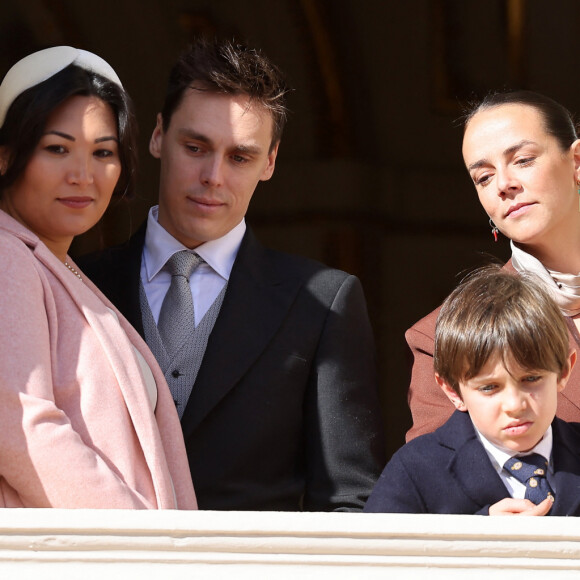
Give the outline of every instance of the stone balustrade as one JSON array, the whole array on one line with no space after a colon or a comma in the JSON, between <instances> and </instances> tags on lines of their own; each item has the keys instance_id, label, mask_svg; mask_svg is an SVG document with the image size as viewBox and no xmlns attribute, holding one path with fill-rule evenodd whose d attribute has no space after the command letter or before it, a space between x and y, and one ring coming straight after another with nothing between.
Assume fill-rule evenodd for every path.
<instances>
[{"instance_id":1,"label":"stone balustrade","mask_svg":"<svg viewBox=\"0 0 580 580\"><path fill-rule=\"evenodd\" d=\"M427 578L431 580L520 578L537 579L580 578L580 518L545 518L330 513L124 511L109 510L0 510L0 579L61 580L172 579L287 579L300 580L329 578L335 580Z\"/></svg>"}]
</instances>

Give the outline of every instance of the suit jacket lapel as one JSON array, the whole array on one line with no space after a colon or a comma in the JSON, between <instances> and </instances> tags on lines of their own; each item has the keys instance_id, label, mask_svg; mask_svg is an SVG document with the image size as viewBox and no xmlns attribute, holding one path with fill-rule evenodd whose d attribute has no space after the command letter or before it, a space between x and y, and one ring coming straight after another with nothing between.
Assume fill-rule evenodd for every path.
<instances>
[{"instance_id":1,"label":"suit jacket lapel","mask_svg":"<svg viewBox=\"0 0 580 580\"><path fill-rule=\"evenodd\" d=\"M456 450L450 462L449 469L467 496L482 507L489 505L509 496L507 489L492 465L483 447L478 440L468 415L456 411L448 423L438 431L441 444ZM553 460L554 474L548 477L555 490L555 503L549 515L558 516L580 515L580 423L566 423L557 418L553 421Z\"/></svg>"},{"instance_id":2,"label":"suit jacket lapel","mask_svg":"<svg viewBox=\"0 0 580 580\"><path fill-rule=\"evenodd\" d=\"M553 450L552 455L554 474L548 477L549 481L555 490L555 501L550 514L555 516L574 515L580 515L580 423L566 423L556 418L552 424L553 430Z\"/></svg>"},{"instance_id":3,"label":"suit jacket lapel","mask_svg":"<svg viewBox=\"0 0 580 580\"><path fill-rule=\"evenodd\" d=\"M118 252L110 262L105 258L100 266L99 280L95 281L104 294L112 301L144 339L144 334L139 294L141 259L145 239L146 221Z\"/></svg>"},{"instance_id":4,"label":"suit jacket lapel","mask_svg":"<svg viewBox=\"0 0 580 580\"><path fill-rule=\"evenodd\" d=\"M241 245L231 274L223 304L208 342L203 361L182 420L182 426L186 437L241 378L268 345L284 318L302 284L302 279L283 269L277 261L272 259L248 229Z\"/></svg>"},{"instance_id":5,"label":"suit jacket lapel","mask_svg":"<svg viewBox=\"0 0 580 580\"><path fill-rule=\"evenodd\" d=\"M491 462L485 450L478 439L468 414L456 410L452 417L446 425L439 430L440 443L445 446L456 450L450 461L449 470L467 496L482 508L509 496L508 491Z\"/></svg>"}]
</instances>

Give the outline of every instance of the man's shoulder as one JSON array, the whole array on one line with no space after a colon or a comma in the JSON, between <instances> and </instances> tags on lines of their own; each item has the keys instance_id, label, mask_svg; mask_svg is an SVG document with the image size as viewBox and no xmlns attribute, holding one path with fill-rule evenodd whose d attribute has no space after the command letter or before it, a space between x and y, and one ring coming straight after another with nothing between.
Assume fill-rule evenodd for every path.
<instances>
[{"instance_id":1,"label":"man's shoulder","mask_svg":"<svg viewBox=\"0 0 580 580\"><path fill-rule=\"evenodd\" d=\"M240 265L245 265L249 262L254 260L265 265L281 276L295 276L308 279L324 280L331 285L334 281L339 284L352 275L339 269L330 266L314 259L293 253L279 250L263 245L256 237L252 231L248 228L238 255Z\"/></svg>"},{"instance_id":2,"label":"man's shoulder","mask_svg":"<svg viewBox=\"0 0 580 580\"><path fill-rule=\"evenodd\" d=\"M279 251L274 249L268 248L267 250L270 255L270 259L274 262L294 269L307 275L319 274L329 277L343 280L351 274L336 268L328 265L314 259L296 254Z\"/></svg>"}]
</instances>

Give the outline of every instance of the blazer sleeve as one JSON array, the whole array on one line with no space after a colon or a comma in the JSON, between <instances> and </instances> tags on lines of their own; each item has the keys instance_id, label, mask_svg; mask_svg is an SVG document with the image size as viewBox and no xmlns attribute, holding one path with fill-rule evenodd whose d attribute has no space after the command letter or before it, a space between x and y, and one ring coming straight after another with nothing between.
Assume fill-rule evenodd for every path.
<instances>
[{"instance_id":1,"label":"blazer sleeve","mask_svg":"<svg viewBox=\"0 0 580 580\"><path fill-rule=\"evenodd\" d=\"M418 322L406 332L405 337L413 356L413 363L408 394L408 402L414 423L406 436L407 442L418 436L435 431L439 427L450 417L455 409L435 380L433 362L435 325L439 309L436 309Z\"/></svg>"},{"instance_id":2,"label":"blazer sleeve","mask_svg":"<svg viewBox=\"0 0 580 580\"><path fill-rule=\"evenodd\" d=\"M378 393L374 341L361 284L355 276L347 276L339 286L326 318L312 367L306 402L306 440L307 481L303 509L314 511L342 510L347 511L361 510L385 463L384 439Z\"/></svg>"},{"instance_id":3,"label":"blazer sleeve","mask_svg":"<svg viewBox=\"0 0 580 580\"><path fill-rule=\"evenodd\" d=\"M405 461L405 452L403 447L392 458L385 468L373 490L364 508L365 513L468 513L459 507L454 511L452 503L441 509L441 504L437 497L441 490L437 490L429 496L429 478L436 475L431 476L422 469L418 469L416 464L411 461ZM489 515L489 504L479 508L473 515ZM425 460L429 460L429 453L426 454ZM432 469L434 475L436 469Z\"/></svg>"},{"instance_id":4,"label":"blazer sleeve","mask_svg":"<svg viewBox=\"0 0 580 580\"><path fill-rule=\"evenodd\" d=\"M69 418L55 403L52 369L58 335L56 308L47 278L28 248L21 244L11 244L9 248L4 247L0 260L0 286L2 290L2 304L0 308L0 388L2 404L0 412L0 505L16 501L24 507L95 508L148 508L155 507L142 495L127 485L120 474L94 449L85 443L72 426ZM68 388L79 388L70 384Z\"/></svg>"},{"instance_id":5,"label":"blazer sleeve","mask_svg":"<svg viewBox=\"0 0 580 580\"><path fill-rule=\"evenodd\" d=\"M363 511L371 513L435 513L488 515L490 505L484 505L471 495L466 495L453 470L454 452L447 445L436 443L435 435L426 435L400 448L393 456L383 471ZM504 486L490 464L487 470L482 468L480 473L473 469L463 472L467 479L472 478L473 488L485 487L490 474L494 484ZM499 494L498 500L506 495Z\"/></svg>"},{"instance_id":6,"label":"blazer sleeve","mask_svg":"<svg viewBox=\"0 0 580 580\"><path fill-rule=\"evenodd\" d=\"M395 454L384 469L371 494L364 508L364 512L371 513L428 513L427 507L420 491L413 476L409 471L402 458L404 448Z\"/></svg>"}]
</instances>

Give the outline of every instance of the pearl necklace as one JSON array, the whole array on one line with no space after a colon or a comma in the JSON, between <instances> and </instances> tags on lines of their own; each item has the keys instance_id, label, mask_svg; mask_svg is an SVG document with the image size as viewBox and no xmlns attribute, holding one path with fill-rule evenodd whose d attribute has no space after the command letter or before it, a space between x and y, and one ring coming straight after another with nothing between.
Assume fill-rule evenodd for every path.
<instances>
[{"instance_id":1,"label":"pearl necklace","mask_svg":"<svg viewBox=\"0 0 580 580\"><path fill-rule=\"evenodd\" d=\"M80 275L78 271L69 264L68 261L65 261L64 264L78 279L82 281L81 275Z\"/></svg>"}]
</instances>

